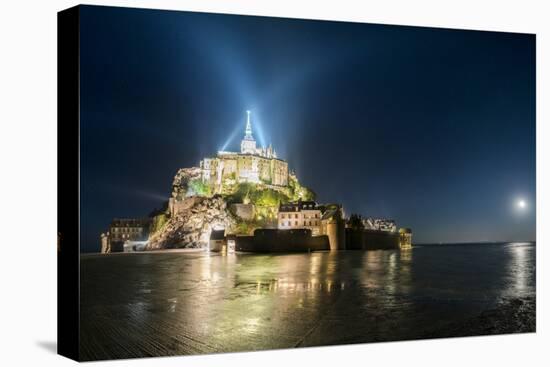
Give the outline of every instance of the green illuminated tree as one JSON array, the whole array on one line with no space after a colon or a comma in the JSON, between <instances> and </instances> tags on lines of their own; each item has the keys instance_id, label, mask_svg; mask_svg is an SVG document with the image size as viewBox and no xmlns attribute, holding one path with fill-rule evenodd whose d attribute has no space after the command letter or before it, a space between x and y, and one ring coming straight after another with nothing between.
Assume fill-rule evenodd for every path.
<instances>
[{"instance_id":1,"label":"green illuminated tree","mask_svg":"<svg viewBox=\"0 0 550 367\"><path fill-rule=\"evenodd\" d=\"M211 188L209 184L204 182L200 179L195 179L189 181L188 195L209 196L211 196Z\"/></svg>"}]
</instances>

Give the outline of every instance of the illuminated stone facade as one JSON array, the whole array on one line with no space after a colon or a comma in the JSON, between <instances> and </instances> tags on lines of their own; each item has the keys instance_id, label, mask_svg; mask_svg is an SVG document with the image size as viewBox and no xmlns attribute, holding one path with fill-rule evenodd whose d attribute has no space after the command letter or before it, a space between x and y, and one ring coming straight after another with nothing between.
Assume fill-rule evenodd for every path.
<instances>
[{"instance_id":1,"label":"illuminated stone facade","mask_svg":"<svg viewBox=\"0 0 550 367\"><path fill-rule=\"evenodd\" d=\"M370 230L375 230L389 232L396 232L397 228L395 221L391 219L370 218L366 218L362 220L365 229Z\"/></svg>"},{"instance_id":2,"label":"illuminated stone facade","mask_svg":"<svg viewBox=\"0 0 550 367\"><path fill-rule=\"evenodd\" d=\"M300 201L281 205L280 205L278 213L278 229L284 230L295 229L309 229L312 231L312 235L316 236L321 234L321 211L314 201Z\"/></svg>"},{"instance_id":3,"label":"illuminated stone facade","mask_svg":"<svg viewBox=\"0 0 550 367\"><path fill-rule=\"evenodd\" d=\"M128 242L137 241L146 241L149 235L151 221L149 218L143 219L122 219L114 218L109 227L109 232L101 234L101 252L104 253L121 252L125 250L124 244Z\"/></svg>"},{"instance_id":4,"label":"illuminated stone facade","mask_svg":"<svg viewBox=\"0 0 550 367\"><path fill-rule=\"evenodd\" d=\"M109 236L111 242L133 240L143 240L147 239L151 222L149 219L119 219L117 218L112 221L109 228Z\"/></svg>"},{"instance_id":5,"label":"illuminated stone facade","mask_svg":"<svg viewBox=\"0 0 550 367\"><path fill-rule=\"evenodd\" d=\"M278 159L275 151L271 146L259 148L256 147L256 142L253 137L250 119L250 112L246 111L248 115L244 138L241 142L241 152L234 152L220 151L215 158L205 158L200 162L201 176L203 182L210 184L216 193L221 193L223 189L224 184L231 184L245 182L278 186L288 186L288 163L282 159Z\"/></svg>"},{"instance_id":6,"label":"illuminated stone facade","mask_svg":"<svg viewBox=\"0 0 550 367\"><path fill-rule=\"evenodd\" d=\"M399 238L400 249L411 249L412 247L412 230L409 228L400 228L399 230L399 234L400 240Z\"/></svg>"}]
</instances>

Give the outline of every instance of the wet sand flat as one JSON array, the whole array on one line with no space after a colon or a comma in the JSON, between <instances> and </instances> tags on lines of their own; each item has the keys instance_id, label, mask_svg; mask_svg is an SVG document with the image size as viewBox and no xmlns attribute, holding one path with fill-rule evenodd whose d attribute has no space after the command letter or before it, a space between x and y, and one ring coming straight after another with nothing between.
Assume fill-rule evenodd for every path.
<instances>
[{"instance_id":1,"label":"wet sand flat","mask_svg":"<svg viewBox=\"0 0 550 367\"><path fill-rule=\"evenodd\" d=\"M184 252L89 255L81 256L81 359L89 360L229 352L441 337L534 331L535 269L535 244L511 244L487 245L419 246L410 251L354 251L275 255L243 254L218 255L201 252Z\"/></svg>"}]
</instances>

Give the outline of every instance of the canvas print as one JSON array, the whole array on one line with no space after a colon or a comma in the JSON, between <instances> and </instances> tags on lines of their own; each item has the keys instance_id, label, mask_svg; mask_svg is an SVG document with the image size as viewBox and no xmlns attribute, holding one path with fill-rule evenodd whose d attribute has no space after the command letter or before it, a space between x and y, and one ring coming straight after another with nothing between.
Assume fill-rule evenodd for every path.
<instances>
[{"instance_id":1,"label":"canvas print","mask_svg":"<svg viewBox=\"0 0 550 367\"><path fill-rule=\"evenodd\" d=\"M71 171L60 182L60 353L84 361L264 350L438 338L536 332L535 35L527 34L109 7L81 6L60 13L60 135L60 174Z\"/></svg>"}]
</instances>

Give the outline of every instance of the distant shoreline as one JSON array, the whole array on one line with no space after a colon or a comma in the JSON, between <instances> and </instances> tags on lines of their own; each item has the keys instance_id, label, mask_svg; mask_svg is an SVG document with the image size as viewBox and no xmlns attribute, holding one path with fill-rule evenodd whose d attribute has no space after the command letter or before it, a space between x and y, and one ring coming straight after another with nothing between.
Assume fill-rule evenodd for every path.
<instances>
[{"instance_id":1,"label":"distant shoreline","mask_svg":"<svg viewBox=\"0 0 550 367\"><path fill-rule=\"evenodd\" d=\"M420 247L425 246L441 246L464 245L492 245L515 244L536 244L536 241L477 241L475 242L459 242L437 243L420 243L412 244L413 248L416 246Z\"/></svg>"},{"instance_id":2,"label":"distant shoreline","mask_svg":"<svg viewBox=\"0 0 550 367\"><path fill-rule=\"evenodd\" d=\"M469 242L447 243L421 243L412 245L413 249L416 247L426 247L449 246L467 246L490 245L520 244L531 244L536 245L536 241L485 241L483 242ZM133 254L169 253L195 253L208 251L206 248L180 248L176 249L160 249L143 251L125 252L117 252L109 253L108 255ZM81 252L79 256L84 256L107 255L100 252ZM339 250L342 251L359 251L357 250Z\"/></svg>"},{"instance_id":3,"label":"distant shoreline","mask_svg":"<svg viewBox=\"0 0 550 367\"><path fill-rule=\"evenodd\" d=\"M177 249L162 249L142 251L124 252L114 252L105 254L100 252L84 252L86 253L80 252L80 256L87 256L108 255L120 255L127 254L125 255L138 254L144 254L167 253L194 253L205 252L208 250L205 248L179 248Z\"/></svg>"}]
</instances>

